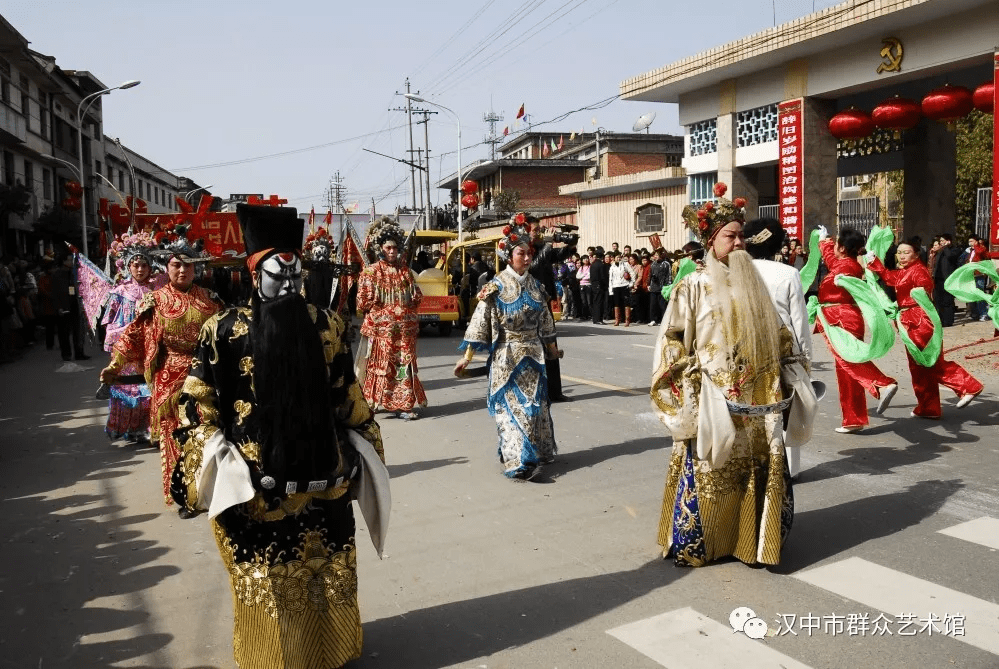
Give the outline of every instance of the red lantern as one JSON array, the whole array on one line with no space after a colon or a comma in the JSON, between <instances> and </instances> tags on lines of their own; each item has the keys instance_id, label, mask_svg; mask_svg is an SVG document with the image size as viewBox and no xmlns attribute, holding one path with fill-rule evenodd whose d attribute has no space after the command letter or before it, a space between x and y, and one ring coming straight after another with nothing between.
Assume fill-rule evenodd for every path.
<instances>
[{"instance_id":1,"label":"red lantern","mask_svg":"<svg viewBox=\"0 0 999 669\"><path fill-rule=\"evenodd\" d=\"M922 100L922 111L928 117L941 122L951 123L965 116L974 108L973 95L967 88L947 84L930 92Z\"/></svg>"},{"instance_id":2,"label":"red lantern","mask_svg":"<svg viewBox=\"0 0 999 669\"><path fill-rule=\"evenodd\" d=\"M479 203L478 197L474 194L465 194L461 199L461 204L469 209L473 209L477 207Z\"/></svg>"},{"instance_id":3,"label":"red lantern","mask_svg":"<svg viewBox=\"0 0 999 669\"><path fill-rule=\"evenodd\" d=\"M65 183L64 187L66 191L71 197L76 198L80 197L82 193L82 187L80 183L74 180L70 180Z\"/></svg>"},{"instance_id":4,"label":"red lantern","mask_svg":"<svg viewBox=\"0 0 999 669\"><path fill-rule=\"evenodd\" d=\"M830 119L828 126L831 134L839 140L858 140L870 136L874 131L875 125L870 115L862 110L852 107L838 113Z\"/></svg>"},{"instance_id":5,"label":"red lantern","mask_svg":"<svg viewBox=\"0 0 999 669\"><path fill-rule=\"evenodd\" d=\"M81 200L76 197L67 197L62 200L61 205L63 209L71 211L78 211L81 207Z\"/></svg>"},{"instance_id":6,"label":"red lantern","mask_svg":"<svg viewBox=\"0 0 999 669\"><path fill-rule=\"evenodd\" d=\"M922 114L919 104L909 99L897 96L884 101L873 110L871 114L872 121L879 128L893 130L897 134L904 130L911 129L918 124Z\"/></svg>"},{"instance_id":7,"label":"red lantern","mask_svg":"<svg viewBox=\"0 0 999 669\"><path fill-rule=\"evenodd\" d=\"M993 82L988 82L978 87L973 94L973 103L975 108L982 112L990 114L994 113L995 86Z\"/></svg>"},{"instance_id":8,"label":"red lantern","mask_svg":"<svg viewBox=\"0 0 999 669\"><path fill-rule=\"evenodd\" d=\"M477 182L470 180L465 180L461 185L461 192L467 195L477 193L478 189L478 185Z\"/></svg>"}]
</instances>

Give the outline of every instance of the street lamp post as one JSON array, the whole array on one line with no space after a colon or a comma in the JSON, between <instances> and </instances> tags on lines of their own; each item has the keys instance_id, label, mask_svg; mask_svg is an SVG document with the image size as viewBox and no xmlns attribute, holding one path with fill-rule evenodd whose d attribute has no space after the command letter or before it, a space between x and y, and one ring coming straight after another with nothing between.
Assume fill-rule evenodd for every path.
<instances>
[{"instance_id":1,"label":"street lamp post","mask_svg":"<svg viewBox=\"0 0 999 669\"><path fill-rule=\"evenodd\" d=\"M123 90L134 87L140 84L140 80L129 80L117 86L106 88L83 97L78 105L76 114L78 135L78 166L82 189L81 196L81 214L82 250L84 257L88 257L86 188L83 155L83 117L90 106L102 95L109 93L114 90Z\"/></svg>"},{"instance_id":2,"label":"street lamp post","mask_svg":"<svg viewBox=\"0 0 999 669\"><path fill-rule=\"evenodd\" d=\"M457 218L457 224L458 244L462 241L461 191L462 178L461 171L462 167L461 154L461 135L460 120L456 112L441 104L427 100L424 98L411 93L407 93L403 95L411 101L433 105L447 112L453 116L457 125L457 136L458 140L457 157L457 191L458 195Z\"/></svg>"},{"instance_id":3,"label":"street lamp post","mask_svg":"<svg viewBox=\"0 0 999 669\"><path fill-rule=\"evenodd\" d=\"M184 201L190 203L190 197L199 191L205 190L206 191L214 186L210 184L211 185L202 186L195 189L189 191L185 193L183 197Z\"/></svg>"}]
</instances>

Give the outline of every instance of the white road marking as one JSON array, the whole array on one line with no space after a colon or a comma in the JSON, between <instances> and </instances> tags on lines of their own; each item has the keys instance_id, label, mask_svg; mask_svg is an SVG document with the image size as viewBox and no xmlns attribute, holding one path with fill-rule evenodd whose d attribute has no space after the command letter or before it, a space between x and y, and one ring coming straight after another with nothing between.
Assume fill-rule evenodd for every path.
<instances>
[{"instance_id":1,"label":"white road marking","mask_svg":"<svg viewBox=\"0 0 999 669\"><path fill-rule=\"evenodd\" d=\"M938 531L940 533L974 543L994 549L999 549L999 519L986 516Z\"/></svg>"},{"instance_id":2,"label":"white road marking","mask_svg":"<svg viewBox=\"0 0 999 669\"><path fill-rule=\"evenodd\" d=\"M647 395L649 391L636 391L632 389L581 378L568 376L563 374L561 379L576 383L588 385L607 390L611 390L633 395Z\"/></svg>"},{"instance_id":3,"label":"white road marking","mask_svg":"<svg viewBox=\"0 0 999 669\"><path fill-rule=\"evenodd\" d=\"M637 347L652 349L656 347L652 345L640 344L632 344L632 346Z\"/></svg>"},{"instance_id":4,"label":"white road marking","mask_svg":"<svg viewBox=\"0 0 999 669\"><path fill-rule=\"evenodd\" d=\"M731 627L710 619L691 608L686 607L612 629L606 632L665 667L679 668L688 667L710 667L714 669L772 669L779 666L788 669L809 669L808 665L803 664L767 646L765 642L751 639L744 634L735 632Z\"/></svg>"},{"instance_id":5,"label":"white road marking","mask_svg":"<svg viewBox=\"0 0 999 669\"><path fill-rule=\"evenodd\" d=\"M964 615L965 634L950 637L994 654L999 654L999 605L897 571L856 557L853 557L801 573L793 574L795 578L882 611L896 618L904 614L913 614L916 620L927 618L931 614L941 618L948 614ZM917 624L916 629L922 628L922 624ZM921 637L927 632L920 632Z\"/></svg>"}]
</instances>

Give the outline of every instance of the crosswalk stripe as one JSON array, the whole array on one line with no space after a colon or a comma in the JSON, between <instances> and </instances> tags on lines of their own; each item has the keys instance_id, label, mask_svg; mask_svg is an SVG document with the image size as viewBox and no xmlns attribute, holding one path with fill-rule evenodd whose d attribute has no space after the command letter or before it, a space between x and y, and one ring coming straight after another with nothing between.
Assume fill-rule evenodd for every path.
<instances>
[{"instance_id":1,"label":"crosswalk stripe","mask_svg":"<svg viewBox=\"0 0 999 669\"><path fill-rule=\"evenodd\" d=\"M605 383L593 380L570 376L563 374L561 378L565 381L593 386L598 388L620 392L626 394L639 396L642 395L648 395L649 391L647 388L641 391Z\"/></svg>"},{"instance_id":2,"label":"crosswalk stripe","mask_svg":"<svg viewBox=\"0 0 999 669\"><path fill-rule=\"evenodd\" d=\"M689 606L612 629L606 632L665 667L711 667L715 669L771 669L775 667L790 669L810 669L809 667L765 645L764 641L754 640L689 608Z\"/></svg>"},{"instance_id":3,"label":"crosswalk stripe","mask_svg":"<svg viewBox=\"0 0 999 669\"><path fill-rule=\"evenodd\" d=\"M964 615L965 634L950 637L975 647L999 655L999 605L991 603L910 575L855 557L795 574L795 578L892 615L913 614L918 619L934 614L942 619L947 613Z\"/></svg>"},{"instance_id":4,"label":"crosswalk stripe","mask_svg":"<svg viewBox=\"0 0 999 669\"><path fill-rule=\"evenodd\" d=\"M999 549L999 519L987 517L980 518L959 524L939 531L940 533L994 549Z\"/></svg>"}]
</instances>

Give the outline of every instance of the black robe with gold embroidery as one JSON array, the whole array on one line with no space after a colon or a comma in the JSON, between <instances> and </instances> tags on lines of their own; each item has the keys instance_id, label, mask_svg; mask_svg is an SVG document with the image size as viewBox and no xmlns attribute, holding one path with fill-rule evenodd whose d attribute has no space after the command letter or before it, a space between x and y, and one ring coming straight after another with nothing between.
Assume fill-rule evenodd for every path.
<instances>
[{"instance_id":1,"label":"black robe with gold embroidery","mask_svg":"<svg viewBox=\"0 0 999 669\"><path fill-rule=\"evenodd\" d=\"M285 494L283 484L267 490L260 483L260 432L253 390L252 317L250 308L239 306L216 315L204 325L180 399L180 427L175 434L184 451L172 478L171 492L177 503L197 509L198 492L195 474L200 468L205 442L221 428L227 440L235 444L249 466L257 495L251 501L228 509L211 521L218 548L231 580L235 607L234 656L241 669L322 669L338 667L361 654L362 637L358 607L353 513L347 493L349 481L320 491ZM344 323L338 316L308 307L321 336L328 369L340 448L353 451L342 430L355 429L383 455L379 429L354 377L352 356L343 339ZM352 464L354 453L345 452L342 460Z\"/></svg>"}]
</instances>

